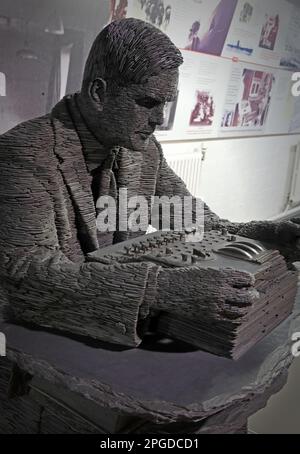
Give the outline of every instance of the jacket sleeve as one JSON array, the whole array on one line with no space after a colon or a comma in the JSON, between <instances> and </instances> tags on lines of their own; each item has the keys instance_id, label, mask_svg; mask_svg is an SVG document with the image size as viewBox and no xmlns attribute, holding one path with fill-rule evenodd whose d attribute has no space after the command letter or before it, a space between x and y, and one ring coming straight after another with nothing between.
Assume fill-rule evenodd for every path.
<instances>
[{"instance_id":1,"label":"jacket sleeve","mask_svg":"<svg viewBox=\"0 0 300 454\"><path fill-rule=\"evenodd\" d=\"M56 228L57 214L54 207L55 201L47 189L50 170L37 163L27 151L23 154L5 148L4 141L0 138L0 260L1 304L5 316L21 322L31 323L44 327L66 331L124 345L137 346L141 340L139 329L149 312L149 305L154 297L157 271L157 267L151 264L109 265L85 261L77 262L71 261L61 250Z\"/></svg>"}]
</instances>

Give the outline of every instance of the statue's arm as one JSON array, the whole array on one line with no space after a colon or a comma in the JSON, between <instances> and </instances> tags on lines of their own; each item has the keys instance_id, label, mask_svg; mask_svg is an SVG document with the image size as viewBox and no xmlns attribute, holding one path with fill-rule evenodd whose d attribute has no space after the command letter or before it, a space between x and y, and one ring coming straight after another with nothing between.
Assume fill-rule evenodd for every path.
<instances>
[{"instance_id":1,"label":"statue's arm","mask_svg":"<svg viewBox=\"0 0 300 454\"><path fill-rule=\"evenodd\" d=\"M49 170L32 164L31 158L19 158L13 160L1 152L2 158L0 169L1 174L0 183L0 274L2 306L7 306L6 314L11 314L13 319L55 329L63 330L82 335L86 335L106 341L133 346L140 344L139 328L147 315L155 288L157 267L151 264L139 264L110 266L82 261L77 263L70 260L62 251L56 225L61 212L57 213L55 209L55 201L47 189ZM146 288L150 278L152 285Z\"/></svg>"},{"instance_id":2,"label":"statue's arm","mask_svg":"<svg viewBox=\"0 0 300 454\"><path fill-rule=\"evenodd\" d=\"M282 254L286 257L289 262L295 261L299 261L299 250L297 246L299 242L300 234L300 219L296 220L296 222L286 221L272 222L274 221L254 221L242 223L234 222L221 218L216 214L203 202L204 210L204 222L205 230L218 229L225 229L230 233L262 241L271 243L279 249ZM168 165L163 155L160 145L156 142L161 154L161 161L157 179L156 194L160 196L165 195L169 197L173 195L178 195L182 197L187 196L191 196L184 183ZM194 197L193 206L195 206L197 200ZM193 219L196 212L193 208Z\"/></svg>"}]
</instances>

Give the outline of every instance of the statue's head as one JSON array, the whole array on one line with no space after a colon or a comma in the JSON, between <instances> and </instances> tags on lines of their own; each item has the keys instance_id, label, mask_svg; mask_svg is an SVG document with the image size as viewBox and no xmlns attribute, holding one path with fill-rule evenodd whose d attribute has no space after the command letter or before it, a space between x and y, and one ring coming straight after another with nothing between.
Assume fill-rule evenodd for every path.
<instances>
[{"instance_id":1,"label":"statue's head","mask_svg":"<svg viewBox=\"0 0 300 454\"><path fill-rule=\"evenodd\" d=\"M112 22L99 34L93 44L85 66L80 101L85 118L93 131L102 142L108 146L120 145L133 150L144 150L148 144L149 138L156 126L162 124L165 103L171 101L176 97L178 81L178 69L183 61L181 53L166 35L153 26L140 20L130 18Z\"/></svg>"}]
</instances>

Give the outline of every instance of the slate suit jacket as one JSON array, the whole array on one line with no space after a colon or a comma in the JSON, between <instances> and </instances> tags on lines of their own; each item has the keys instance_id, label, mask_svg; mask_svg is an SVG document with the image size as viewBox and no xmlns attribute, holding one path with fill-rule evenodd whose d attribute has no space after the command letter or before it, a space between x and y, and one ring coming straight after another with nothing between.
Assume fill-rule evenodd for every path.
<instances>
[{"instance_id":1,"label":"slate suit jacket","mask_svg":"<svg viewBox=\"0 0 300 454\"><path fill-rule=\"evenodd\" d=\"M149 264L109 266L86 261L86 254L99 248L97 233L95 205L91 190L91 177L87 169L81 142L68 107L69 98L65 98L48 115L22 123L0 137L0 262L1 298L4 314L16 320L85 335L111 342L137 346L141 340L140 327L155 299L156 276L159 271L157 266ZM140 193L150 197L154 195L190 195L181 179L170 169L163 156L161 148L153 136L141 163Z\"/></svg>"}]
</instances>

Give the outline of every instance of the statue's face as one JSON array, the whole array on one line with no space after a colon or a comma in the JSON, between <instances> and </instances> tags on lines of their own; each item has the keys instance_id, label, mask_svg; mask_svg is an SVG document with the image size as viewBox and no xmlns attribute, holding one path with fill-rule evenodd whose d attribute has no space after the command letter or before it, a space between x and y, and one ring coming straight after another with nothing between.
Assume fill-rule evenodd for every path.
<instances>
[{"instance_id":1,"label":"statue's face","mask_svg":"<svg viewBox=\"0 0 300 454\"><path fill-rule=\"evenodd\" d=\"M145 151L148 145L149 139L157 125L163 124L164 118L164 108L166 103L175 99L177 93L178 79L178 69L166 71L158 76L152 76L145 84L131 85L127 87L119 87L112 92L108 85L101 114L99 136L104 143L111 146L119 145L137 151Z\"/></svg>"}]
</instances>

